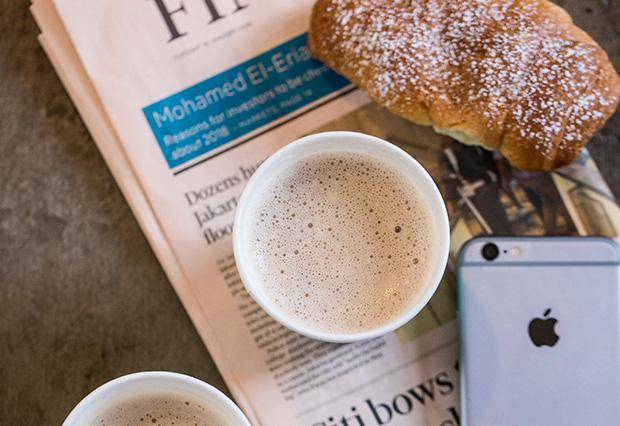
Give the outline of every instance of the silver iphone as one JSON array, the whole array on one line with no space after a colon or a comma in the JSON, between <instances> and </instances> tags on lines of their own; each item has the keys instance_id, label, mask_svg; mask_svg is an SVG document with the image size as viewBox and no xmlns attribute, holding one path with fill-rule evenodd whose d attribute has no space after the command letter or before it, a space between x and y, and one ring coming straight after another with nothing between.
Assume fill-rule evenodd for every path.
<instances>
[{"instance_id":1,"label":"silver iphone","mask_svg":"<svg viewBox=\"0 0 620 426\"><path fill-rule=\"evenodd\" d=\"M615 242L604 238L586 237L492 238L476 238L462 247L458 262L461 390L462 424L476 426L495 425L620 425L620 251Z\"/></svg>"}]
</instances>

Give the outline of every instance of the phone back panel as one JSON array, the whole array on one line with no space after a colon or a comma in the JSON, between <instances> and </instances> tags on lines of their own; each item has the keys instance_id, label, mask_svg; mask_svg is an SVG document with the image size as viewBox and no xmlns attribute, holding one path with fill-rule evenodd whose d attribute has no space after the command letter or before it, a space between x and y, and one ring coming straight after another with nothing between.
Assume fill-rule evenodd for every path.
<instances>
[{"instance_id":1,"label":"phone back panel","mask_svg":"<svg viewBox=\"0 0 620 426\"><path fill-rule=\"evenodd\" d=\"M466 425L577 425L620 424L620 285L617 246L608 240L596 238L577 239L555 238L496 239L491 240L500 246L500 256L494 261L486 261L480 255L481 246L490 240L474 240L463 249L459 261L459 307L461 346L461 388L463 420ZM519 246L520 256L510 256L510 250Z\"/></svg>"}]
</instances>

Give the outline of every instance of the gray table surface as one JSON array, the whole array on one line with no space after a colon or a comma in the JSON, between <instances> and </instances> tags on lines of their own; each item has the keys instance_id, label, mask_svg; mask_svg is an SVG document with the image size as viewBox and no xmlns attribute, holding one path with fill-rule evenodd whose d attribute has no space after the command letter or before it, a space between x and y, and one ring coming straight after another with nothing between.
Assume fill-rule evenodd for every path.
<instances>
[{"instance_id":1,"label":"gray table surface","mask_svg":"<svg viewBox=\"0 0 620 426\"><path fill-rule=\"evenodd\" d=\"M29 0L4 1L0 13L0 226L0 425L58 425L74 405L93 388L117 376L141 370L169 370L190 374L226 390L223 381L152 252L106 166L36 39L38 30L28 10ZM580 26L588 31L608 52L616 68L620 70L620 0L561 1ZM616 113L590 145L590 149L616 196L620 195L619 141L620 137L620 114Z\"/></svg>"}]
</instances>

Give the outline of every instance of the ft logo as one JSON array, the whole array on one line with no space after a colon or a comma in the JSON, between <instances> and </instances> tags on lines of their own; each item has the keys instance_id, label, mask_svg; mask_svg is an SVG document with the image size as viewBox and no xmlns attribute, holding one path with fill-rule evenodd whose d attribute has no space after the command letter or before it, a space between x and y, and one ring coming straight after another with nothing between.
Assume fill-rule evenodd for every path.
<instances>
[{"instance_id":1,"label":"ft logo","mask_svg":"<svg viewBox=\"0 0 620 426\"><path fill-rule=\"evenodd\" d=\"M157 7L166 25L170 35L169 43L188 34L178 27L175 21L175 15L181 13L187 15L188 11L183 1L177 0L176 6L169 7L170 1L162 0L152 0ZM200 2L204 4L205 11L209 18L207 24L211 24L248 7L248 5L242 3L243 0L192 0L195 2Z\"/></svg>"}]
</instances>

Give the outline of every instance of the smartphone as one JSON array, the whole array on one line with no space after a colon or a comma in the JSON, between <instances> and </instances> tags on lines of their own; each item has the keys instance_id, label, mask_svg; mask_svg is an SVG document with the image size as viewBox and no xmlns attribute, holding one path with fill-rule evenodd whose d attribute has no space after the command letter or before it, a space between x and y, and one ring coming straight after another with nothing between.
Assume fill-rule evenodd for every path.
<instances>
[{"instance_id":1,"label":"smartphone","mask_svg":"<svg viewBox=\"0 0 620 426\"><path fill-rule=\"evenodd\" d=\"M461 250L457 261L459 308L461 396L462 424L478 426L493 425L620 425L620 249L613 240L595 237L553 237L497 238L490 237L471 240Z\"/></svg>"}]
</instances>

